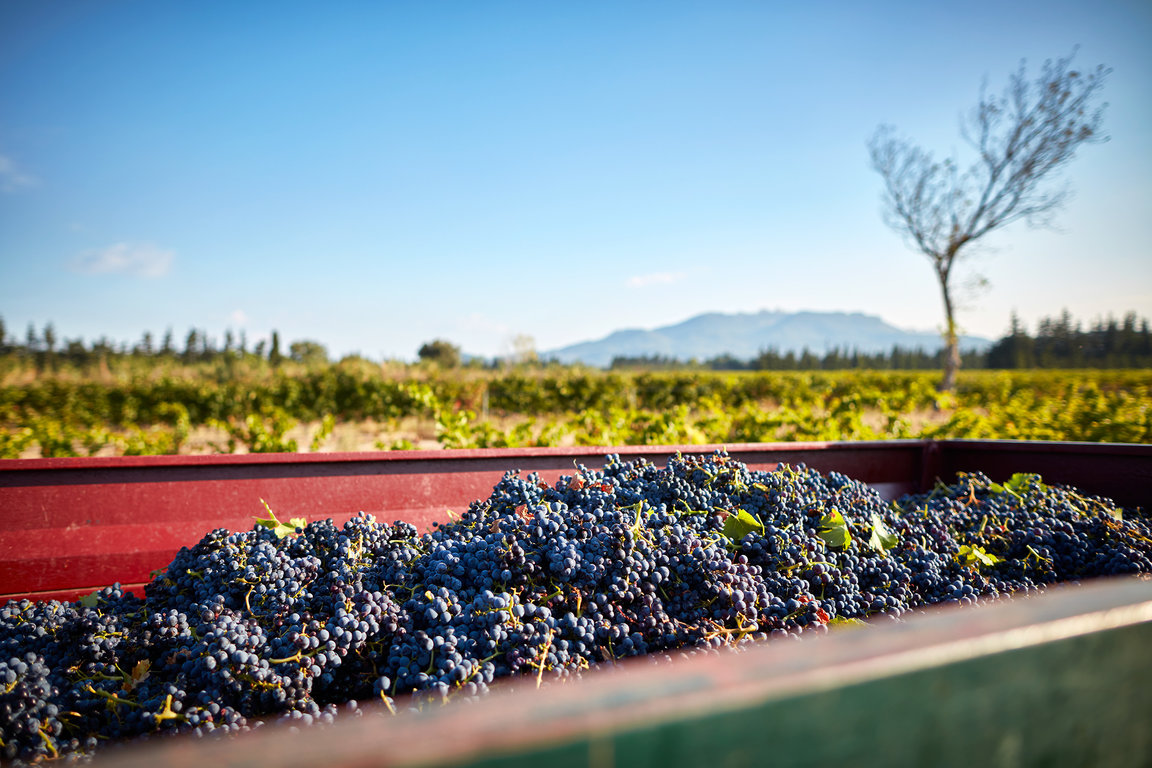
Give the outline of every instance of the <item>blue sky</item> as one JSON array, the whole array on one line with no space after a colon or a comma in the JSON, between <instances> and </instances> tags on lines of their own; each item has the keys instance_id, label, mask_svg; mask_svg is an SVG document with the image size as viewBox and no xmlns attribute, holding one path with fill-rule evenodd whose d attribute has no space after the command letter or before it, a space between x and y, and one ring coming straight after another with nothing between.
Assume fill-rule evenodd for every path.
<instances>
[{"instance_id":1,"label":"blue sky","mask_svg":"<svg viewBox=\"0 0 1152 768\"><path fill-rule=\"evenodd\" d=\"M600 337L618 328L656 328L707 311L862 310L909 329L937 329L943 321L939 292L927 261L881 223L880 178L869 166L866 140L886 122L938 154L966 157L957 124L986 79L998 91L1023 58L1032 70L1079 47L1077 65L1112 67L1104 92L1108 143L1084 147L1062 176L1075 190L1052 232L1019 224L991 235L966 268L991 282L983 291L965 293L959 322L967 332L994 337L1006 330L1013 309L1027 324L1067 309L1084 321L1132 310L1152 316L1152 6L1146 2L811 2L555 2L198 3L4 0L0 5L0 314L12 336L52 321L59 336L137 341L144 331L203 329L219 341L228 327L254 342L276 328L284 340L317 339L333 353L412 359L421 343L439 336L482 356L506 353L514 336L528 333L542 350Z\"/></svg>"}]
</instances>

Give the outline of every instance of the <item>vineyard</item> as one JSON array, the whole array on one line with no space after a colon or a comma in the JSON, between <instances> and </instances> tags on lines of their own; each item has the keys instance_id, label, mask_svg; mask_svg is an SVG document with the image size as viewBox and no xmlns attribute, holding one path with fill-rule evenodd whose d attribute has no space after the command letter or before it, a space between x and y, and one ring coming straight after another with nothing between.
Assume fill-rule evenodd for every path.
<instances>
[{"instance_id":1,"label":"vineyard","mask_svg":"<svg viewBox=\"0 0 1152 768\"><path fill-rule=\"evenodd\" d=\"M927 372L612 372L566 368L519 368L500 371L439 371L434 368L384 369L361 362L286 369L241 376L190 374L187 370L105 377L38 376L28 381L6 381L0 388L0 458L256 452L331 451L589 445L728 444L754 442L932 438L984 438L1139 443L1152 442L1152 371L973 371L962 374L956 393L941 394L934 389L939 374Z\"/></svg>"}]
</instances>

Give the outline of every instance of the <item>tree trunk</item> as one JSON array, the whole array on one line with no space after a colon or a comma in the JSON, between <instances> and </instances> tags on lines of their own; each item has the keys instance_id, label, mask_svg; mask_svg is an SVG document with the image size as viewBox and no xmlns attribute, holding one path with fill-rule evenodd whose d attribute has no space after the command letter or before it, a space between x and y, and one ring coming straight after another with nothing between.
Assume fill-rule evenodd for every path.
<instances>
[{"instance_id":1,"label":"tree trunk","mask_svg":"<svg viewBox=\"0 0 1152 768\"><path fill-rule=\"evenodd\" d=\"M950 294L949 281L950 270L946 268L937 271L941 287L945 312L946 326L944 337L945 342L943 366L943 377L937 388L939 392L951 392L955 390L957 375L961 366L961 360L957 328L955 321L952 298ZM949 267L953 258L947 258L947 263Z\"/></svg>"},{"instance_id":2,"label":"tree trunk","mask_svg":"<svg viewBox=\"0 0 1152 768\"><path fill-rule=\"evenodd\" d=\"M961 360L957 336L953 330L946 335L943 368L943 377L937 389L942 392L951 392L955 390L957 375L961 365Z\"/></svg>"}]
</instances>

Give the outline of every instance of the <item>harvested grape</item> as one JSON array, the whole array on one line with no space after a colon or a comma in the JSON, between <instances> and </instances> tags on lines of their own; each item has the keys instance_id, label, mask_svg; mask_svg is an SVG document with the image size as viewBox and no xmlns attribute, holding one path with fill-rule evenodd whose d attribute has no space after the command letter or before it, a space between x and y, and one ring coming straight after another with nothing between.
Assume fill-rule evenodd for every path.
<instances>
[{"instance_id":1,"label":"harvested grape","mask_svg":"<svg viewBox=\"0 0 1152 768\"><path fill-rule=\"evenodd\" d=\"M653 659L826 631L830 625L896 619L935 603L968 603L1103 575L1152 572L1152 531L1144 517L1104 500L1022 474L1000 485L979 474L961 475L956 483L889 504L873 489L836 472L824 474L800 465L756 472L722 453L672 458L665 467L608 456L603 469L579 468L553 485L513 471L459 517L422 535L407 523L381 524L363 514L338 527L330 521L279 520L272 513L246 532L214 531L176 556L138 598L111 587L72 603L9 602L0 612L0 736L4 760L22 764L69 755L90 756L101 745L169 733L221 734L281 721L304 725L366 710L360 702L382 702L373 712L483 694L493 683L540 686L631 656Z\"/></svg>"}]
</instances>

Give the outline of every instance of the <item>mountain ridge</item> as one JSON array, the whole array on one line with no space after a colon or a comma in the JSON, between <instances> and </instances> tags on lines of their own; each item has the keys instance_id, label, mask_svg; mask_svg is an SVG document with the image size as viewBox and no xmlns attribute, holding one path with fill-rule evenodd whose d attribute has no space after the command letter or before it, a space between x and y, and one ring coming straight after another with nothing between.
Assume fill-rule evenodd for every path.
<instances>
[{"instance_id":1,"label":"mountain ridge","mask_svg":"<svg viewBox=\"0 0 1152 768\"><path fill-rule=\"evenodd\" d=\"M754 313L707 312L690 317L683 321L649 330L634 328L617 330L600 339L582 342L540 352L541 358L600 367L608 367L614 358L656 356L686 361L692 359L703 361L727 354L742 360L754 358L763 350L774 349L782 354L790 352L801 354L805 349L819 356L836 349L871 354L889 352L894 347L934 351L943 345L940 333L905 330L889 324L878 316L859 312L835 312L762 310ZM961 336L961 349L982 350L993 344L992 340L976 336Z\"/></svg>"}]
</instances>

